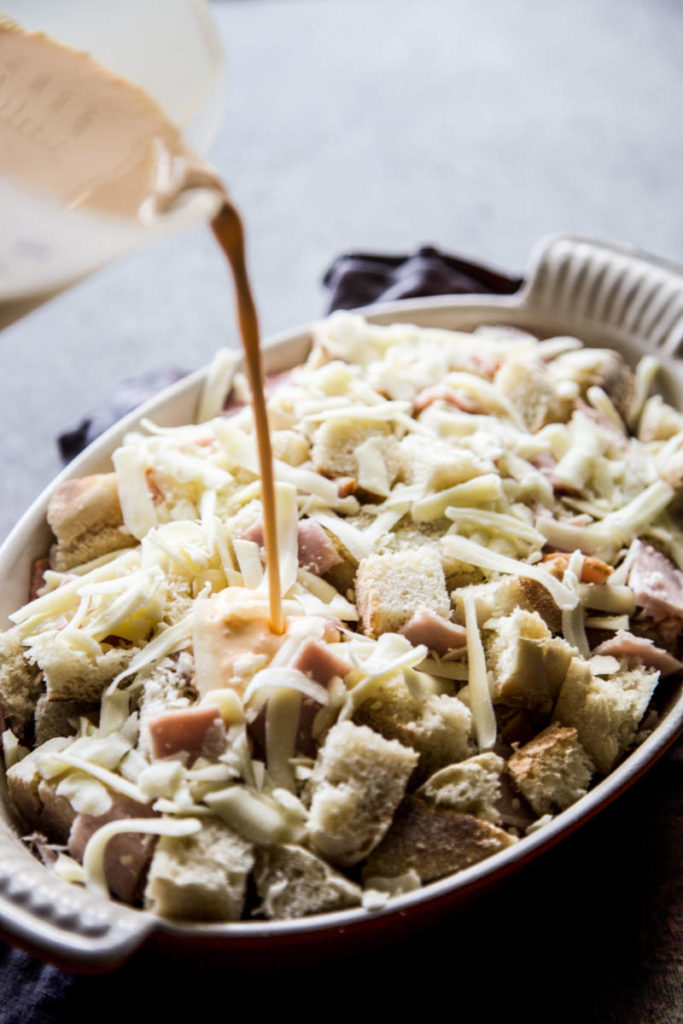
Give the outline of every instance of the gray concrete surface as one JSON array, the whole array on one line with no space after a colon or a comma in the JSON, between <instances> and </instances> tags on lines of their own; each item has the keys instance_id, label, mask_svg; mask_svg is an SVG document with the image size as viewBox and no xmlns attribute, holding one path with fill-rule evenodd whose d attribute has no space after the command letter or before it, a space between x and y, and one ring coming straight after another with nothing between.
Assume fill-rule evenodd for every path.
<instances>
[{"instance_id":1,"label":"gray concrete surface","mask_svg":"<svg viewBox=\"0 0 683 1024\"><path fill-rule=\"evenodd\" d=\"M359 247L400 251L427 241L520 271L535 240L558 229L635 242L656 253L683 261L683 137L679 128L683 89L683 5L677 0L479 0L237 0L212 5L229 62L225 119L212 156L242 208L248 225L252 268L266 334L318 316L325 305L319 276L337 251ZM217 346L237 343L226 273L207 230L200 229L120 261L1 332L0 537L60 467L53 437L101 401L116 380L168 360L190 368L206 363Z\"/></svg>"}]
</instances>

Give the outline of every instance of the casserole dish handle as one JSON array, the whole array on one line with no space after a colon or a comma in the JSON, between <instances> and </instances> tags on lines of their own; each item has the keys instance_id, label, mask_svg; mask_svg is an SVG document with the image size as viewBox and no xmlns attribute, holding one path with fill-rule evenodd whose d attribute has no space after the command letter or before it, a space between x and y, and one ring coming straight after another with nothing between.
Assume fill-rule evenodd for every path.
<instances>
[{"instance_id":1,"label":"casserole dish handle","mask_svg":"<svg viewBox=\"0 0 683 1024\"><path fill-rule=\"evenodd\" d=\"M532 252L530 274L521 296L521 304L535 313L567 318L575 322L577 336L588 338L598 336L630 347L635 345L674 358L683 355L683 267L657 258L634 247L571 235L559 235L543 239Z\"/></svg>"},{"instance_id":2,"label":"casserole dish handle","mask_svg":"<svg viewBox=\"0 0 683 1024\"><path fill-rule=\"evenodd\" d=\"M79 887L72 886L46 871L21 843L17 836L8 830L1 830L0 835L0 935L28 952L66 969L81 972L100 972L112 969L122 963L142 944L153 927L150 917L118 903L107 901Z\"/></svg>"}]
</instances>

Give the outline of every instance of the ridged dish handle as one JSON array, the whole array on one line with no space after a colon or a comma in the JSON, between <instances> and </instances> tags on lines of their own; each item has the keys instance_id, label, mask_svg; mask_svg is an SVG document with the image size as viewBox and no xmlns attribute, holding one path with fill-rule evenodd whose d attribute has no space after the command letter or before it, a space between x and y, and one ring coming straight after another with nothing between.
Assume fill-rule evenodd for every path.
<instances>
[{"instance_id":1,"label":"ridged dish handle","mask_svg":"<svg viewBox=\"0 0 683 1024\"><path fill-rule=\"evenodd\" d=\"M13 833L2 831L0 835L0 934L27 951L67 969L90 972L111 969L125 961L144 941L153 927L148 916L115 902L107 902L79 887L72 886L46 871L32 856Z\"/></svg>"},{"instance_id":2,"label":"ridged dish handle","mask_svg":"<svg viewBox=\"0 0 683 1024\"><path fill-rule=\"evenodd\" d=\"M532 253L530 275L524 290L522 304L536 313L568 318L580 324L585 336L600 335L647 346L671 357L681 356L683 349L683 267L658 259L636 248L572 235L559 235L542 240Z\"/></svg>"}]
</instances>

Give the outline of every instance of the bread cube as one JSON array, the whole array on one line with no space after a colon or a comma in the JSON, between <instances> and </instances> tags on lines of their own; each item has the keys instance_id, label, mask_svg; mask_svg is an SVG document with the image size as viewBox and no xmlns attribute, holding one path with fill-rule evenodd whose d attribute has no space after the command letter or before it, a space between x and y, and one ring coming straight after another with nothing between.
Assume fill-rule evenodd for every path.
<instances>
[{"instance_id":1,"label":"bread cube","mask_svg":"<svg viewBox=\"0 0 683 1024\"><path fill-rule=\"evenodd\" d=\"M456 696L429 694L421 698L414 697L402 679L392 679L378 686L354 714L354 721L368 726L389 739L394 739L418 752L420 756L415 775L418 780L422 780L443 766L468 757L473 749L471 710Z\"/></svg>"},{"instance_id":2,"label":"bread cube","mask_svg":"<svg viewBox=\"0 0 683 1024\"><path fill-rule=\"evenodd\" d=\"M537 581L526 577L510 575L490 582L456 589L451 594L453 609L453 619L456 623L465 624L464 599L467 594L471 594L474 598L478 624L481 628L489 619L503 617L510 614L519 608L529 611L537 611L553 634L561 630L561 611L547 589Z\"/></svg>"},{"instance_id":3,"label":"bread cube","mask_svg":"<svg viewBox=\"0 0 683 1024\"><path fill-rule=\"evenodd\" d=\"M354 477L362 488L366 486L359 478L361 471L357 450L372 438L381 442L378 447L386 473L386 480L390 486L398 475L401 463L400 458L400 450L390 424L378 420L353 418L335 418L324 421L315 432L311 453L315 470L329 477Z\"/></svg>"},{"instance_id":4,"label":"bread cube","mask_svg":"<svg viewBox=\"0 0 683 1024\"><path fill-rule=\"evenodd\" d=\"M274 457L293 466L298 466L307 461L309 454L309 446L305 437L293 430L285 429L281 430L273 430L271 434L272 451Z\"/></svg>"},{"instance_id":5,"label":"bread cube","mask_svg":"<svg viewBox=\"0 0 683 1024\"><path fill-rule=\"evenodd\" d=\"M7 782L10 797L20 817L29 830L36 830L45 834L54 842L66 844L76 814L65 797L56 795L58 780L44 780L37 766L37 760L33 755L28 755L9 769L7 773ZM66 740L52 741L51 749L58 750L67 744Z\"/></svg>"},{"instance_id":6,"label":"bread cube","mask_svg":"<svg viewBox=\"0 0 683 1024\"><path fill-rule=\"evenodd\" d=\"M363 632L375 638L385 632L397 632L418 610L427 609L447 618L450 608L440 556L432 549L418 548L394 554L371 555L360 562L356 578L356 600Z\"/></svg>"},{"instance_id":7,"label":"bread cube","mask_svg":"<svg viewBox=\"0 0 683 1024\"><path fill-rule=\"evenodd\" d=\"M417 797L408 795L397 810L392 827L370 856L363 873L365 879L377 876L392 878L414 869L423 884L474 864L513 844L516 839L499 827L468 814L463 814L449 808L435 806Z\"/></svg>"},{"instance_id":8,"label":"bread cube","mask_svg":"<svg viewBox=\"0 0 683 1024\"><path fill-rule=\"evenodd\" d=\"M561 638L553 639L544 620L538 613L518 608L509 615L491 622L485 642L487 668L492 673L494 681L494 701L513 707L519 707L549 714L555 703L575 650Z\"/></svg>"},{"instance_id":9,"label":"bread cube","mask_svg":"<svg viewBox=\"0 0 683 1024\"><path fill-rule=\"evenodd\" d=\"M564 810L587 792L595 766L578 739L577 731L574 727L563 726L556 722L540 733L513 754L507 762L507 770L516 787L539 816Z\"/></svg>"},{"instance_id":10,"label":"bread cube","mask_svg":"<svg viewBox=\"0 0 683 1024\"><path fill-rule=\"evenodd\" d=\"M378 553L399 552L419 548L433 550L440 559L446 581L447 592L457 587L480 583L487 578L486 573L478 567L469 564L446 553L439 543L440 538L452 524L448 520L442 519L417 523L408 517L404 517L391 532L381 539L378 545Z\"/></svg>"},{"instance_id":11,"label":"bread cube","mask_svg":"<svg viewBox=\"0 0 683 1024\"><path fill-rule=\"evenodd\" d=\"M47 694L42 694L38 701L35 710L35 739L37 747L55 737L66 737L74 735L77 731L80 717L87 716L96 721L99 714L99 705L94 702L89 703L80 701L62 700L50 700Z\"/></svg>"},{"instance_id":12,"label":"bread cube","mask_svg":"<svg viewBox=\"0 0 683 1024\"><path fill-rule=\"evenodd\" d=\"M404 795L408 780L418 760L418 754L394 740L388 740L367 727L345 721L334 725L320 751L309 783L310 809L308 826L312 848L333 863L340 866L350 866L359 862L375 847L390 826L394 812Z\"/></svg>"},{"instance_id":13,"label":"bread cube","mask_svg":"<svg viewBox=\"0 0 683 1024\"><path fill-rule=\"evenodd\" d=\"M363 896L360 887L332 868L322 859L303 847L293 844L259 848L256 853L255 882L265 916L271 919L291 919L313 914L333 911L359 905Z\"/></svg>"},{"instance_id":14,"label":"bread cube","mask_svg":"<svg viewBox=\"0 0 683 1024\"><path fill-rule=\"evenodd\" d=\"M425 444L425 438L419 434L407 434L400 442L401 477L407 484L422 484L426 491L438 492L462 483L492 470L492 465L484 462L468 449L430 438L429 442Z\"/></svg>"},{"instance_id":15,"label":"bread cube","mask_svg":"<svg viewBox=\"0 0 683 1024\"><path fill-rule=\"evenodd\" d=\"M57 540L50 553L50 564L53 569L64 571L74 566L83 564L110 552L135 545L137 541L124 526L119 498L116 473L94 475L65 482L57 490L50 500L47 511L47 518Z\"/></svg>"},{"instance_id":16,"label":"bread cube","mask_svg":"<svg viewBox=\"0 0 683 1024\"><path fill-rule=\"evenodd\" d=\"M458 763L448 765L431 776L417 792L416 795L439 807L446 807L498 825L502 817L495 805L501 797L501 774L505 766L504 759L490 751L472 756Z\"/></svg>"},{"instance_id":17,"label":"bread cube","mask_svg":"<svg viewBox=\"0 0 683 1024\"><path fill-rule=\"evenodd\" d=\"M254 865L253 847L218 819L204 818L201 831L184 837L162 837L159 841L150 866L144 898L146 908L163 917L181 920L210 921L238 921L243 911L248 877Z\"/></svg>"},{"instance_id":18,"label":"bread cube","mask_svg":"<svg viewBox=\"0 0 683 1024\"><path fill-rule=\"evenodd\" d=\"M102 655L95 660L86 651L76 648L61 640L59 635L53 636L48 633L38 634L33 642L28 656L43 672L49 700L72 700L80 702L97 702L108 684L126 667L138 651L139 647L113 647L103 650Z\"/></svg>"},{"instance_id":19,"label":"bread cube","mask_svg":"<svg viewBox=\"0 0 683 1024\"><path fill-rule=\"evenodd\" d=\"M0 709L7 723L19 738L23 737L31 722L37 702L43 690L43 683L39 669L26 659L26 649L22 647L21 641L16 629L10 629L0 634Z\"/></svg>"},{"instance_id":20,"label":"bread cube","mask_svg":"<svg viewBox=\"0 0 683 1024\"><path fill-rule=\"evenodd\" d=\"M565 422L570 414L572 405L571 401L558 395L553 384L535 362L511 358L504 361L495 378L495 386L502 394L510 399L521 414L526 425L531 432L536 432L550 422Z\"/></svg>"},{"instance_id":21,"label":"bread cube","mask_svg":"<svg viewBox=\"0 0 683 1024\"><path fill-rule=\"evenodd\" d=\"M659 671L644 668L625 669L604 678L593 675L590 665L582 659L575 657L572 661L561 689L554 712L554 718L564 725L575 726L579 740L602 773L608 773L634 742L638 727L659 679Z\"/></svg>"}]
</instances>

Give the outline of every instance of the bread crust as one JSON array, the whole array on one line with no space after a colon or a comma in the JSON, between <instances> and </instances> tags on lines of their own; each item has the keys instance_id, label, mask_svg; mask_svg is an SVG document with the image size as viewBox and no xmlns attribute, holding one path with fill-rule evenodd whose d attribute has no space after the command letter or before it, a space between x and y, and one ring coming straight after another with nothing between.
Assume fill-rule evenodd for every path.
<instances>
[{"instance_id":1,"label":"bread crust","mask_svg":"<svg viewBox=\"0 0 683 1024\"><path fill-rule=\"evenodd\" d=\"M365 877L393 877L415 870L423 884L474 864L513 844L516 840L511 835L494 825L468 814L441 807L436 807L415 796L407 796L397 810L391 829L369 858L363 873Z\"/></svg>"}]
</instances>

